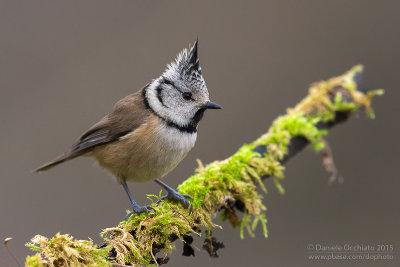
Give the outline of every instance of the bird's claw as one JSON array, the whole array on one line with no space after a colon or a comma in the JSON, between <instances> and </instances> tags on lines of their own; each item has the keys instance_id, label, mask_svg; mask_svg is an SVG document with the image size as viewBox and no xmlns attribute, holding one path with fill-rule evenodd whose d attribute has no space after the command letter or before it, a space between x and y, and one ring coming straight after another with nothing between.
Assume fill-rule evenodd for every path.
<instances>
[{"instance_id":1,"label":"bird's claw","mask_svg":"<svg viewBox=\"0 0 400 267\"><path fill-rule=\"evenodd\" d=\"M168 193L166 196L162 196L158 202L156 203L158 203L166 199L172 200L173 201L178 202L182 204L184 208L189 208L189 214L191 214L193 209L191 204L190 203L187 199L193 200L193 197L187 194L181 194L177 192L175 190L173 191L168 191Z\"/></svg>"},{"instance_id":2,"label":"bird's claw","mask_svg":"<svg viewBox=\"0 0 400 267\"><path fill-rule=\"evenodd\" d=\"M132 215L138 213L153 213L155 216L156 214L155 208L150 205L146 205L148 206L135 206L133 207L133 211L129 213L126 215L126 219L127 219Z\"/></svg>"}]
</instances>

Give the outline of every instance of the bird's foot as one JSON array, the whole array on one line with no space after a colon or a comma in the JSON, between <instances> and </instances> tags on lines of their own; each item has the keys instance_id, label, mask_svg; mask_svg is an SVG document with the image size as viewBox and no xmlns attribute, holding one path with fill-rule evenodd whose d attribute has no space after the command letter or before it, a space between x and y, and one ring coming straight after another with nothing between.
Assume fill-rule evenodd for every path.
<instances>
[{"instance_id":1,"label":"bird's foot","mask_svg":"<svg viewBox=\"0 0 400 267\"><path fill-rule=\"evenodd\" d=\"M182 204L184 208L189 208L189 214L193 213L192 212L192 206L188 200L187 199L193 200L193 197L187 194L181 194L171 188L166 191L169 193L165 196L161 197L160 201L167 199L177 202L181 203Z\"/></svg>"},{"instance_id":2,"label":"bird's foot","mask_svg":"<svg viewBox=\"0 0 400 267\"><path fill-rule=\"evenodd\" d=\"M132 215L138 213L151 213L156 214L155 209L150 205L145 206L133 205L132 207L133 209L134 210L126 215L126 219L127 219Z\"/></svg>"}]
</instances>

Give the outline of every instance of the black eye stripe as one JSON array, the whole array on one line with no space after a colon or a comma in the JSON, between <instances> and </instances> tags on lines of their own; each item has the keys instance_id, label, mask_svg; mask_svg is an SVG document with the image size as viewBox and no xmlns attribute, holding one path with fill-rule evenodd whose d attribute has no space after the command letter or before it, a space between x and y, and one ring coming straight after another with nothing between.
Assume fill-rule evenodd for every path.
<instances>
[{"instance_id":1,"label":"black eye stripe","mask_svg":"<svg viewBox=\"0 0 400 267\"><path fill-rule=\"evenodd\" d=\"M171 81L164 77L162 81L163 84L171 85L172 87L177 88L174 82Z\"/></svg>"},{"instance_id":2,"label":"black eye stripe","mask_svg":"<svg viewBox=\"0 0 400 267\"><path fill-rule=\"evenodd\" d=\"M157 97L159 101L164 107L168 108L169 107L165 105L162 98L162 90L163 90L162 86L158 86L156 89L157 93Z\"/></svg>"},{"instance_id":3,"label":"black eye stripe","mask_svg":"<svg viewBox=\"0 0 400 267\"><path fill-rule=\"evenodd\" d=\"M157 97L159 101L163 104L163 101L161 95L162 91L162 87L160 86L156 88L157 92Z\"/></svg>"},{"instance_id":4,"label":"black eye stripe","mask_svg":"<svg viewBox=\"0 0 400 267\"><path fill-rule=\"evenodd\" d=\"M175 84L175 83L168 79L164 77L162 77L162 80L160 85L164 84L169 85L170 85L183 95L184 94L186 93L182 91L178 89L178 88Z\"/></svg>"}]
</instances>

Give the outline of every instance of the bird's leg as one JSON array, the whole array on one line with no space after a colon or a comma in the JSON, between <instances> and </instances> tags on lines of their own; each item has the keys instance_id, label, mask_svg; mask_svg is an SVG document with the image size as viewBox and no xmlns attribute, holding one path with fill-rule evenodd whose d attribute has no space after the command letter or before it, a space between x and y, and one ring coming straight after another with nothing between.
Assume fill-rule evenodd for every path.
<instances>
[{"instance_id":1,"label":"bird's leg","mask_svg":"<svg viewBox=\"0 0 400 267\"><path fill-rule=\"evenodd\" d=\"M162 197L161 196L161 200L168 199L182 203L182 205L186 208L190 208L190 214L192 211L192 207L190 203L187 199L194 199L189 195L185 194L181 194L177 192L177 191L170 187L159 179L156 179L155 182L159 184L161 186L167 191L167 195Z\"/></svg>"},{"instance_id":2,"label":"bird's leg","mask_svg":"<svg viewBox=\"0 0 400 267\"><path fill-rule=\"evenodd\" d=\"M154 208L150 206L140 206L135 202L127 184L125 180L123 178L122 183L121 183L127 194L131 202L133 211L129 213L126 217L127 218L131 216L132 214L137 213L146 212L146 213L150 212L154 212Z\"/></svg>"}]
</instances>

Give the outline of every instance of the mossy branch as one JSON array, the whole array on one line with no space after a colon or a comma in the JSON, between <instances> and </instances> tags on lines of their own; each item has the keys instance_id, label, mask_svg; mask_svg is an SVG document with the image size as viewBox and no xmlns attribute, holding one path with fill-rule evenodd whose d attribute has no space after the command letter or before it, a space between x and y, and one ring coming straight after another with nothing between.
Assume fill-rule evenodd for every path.
<instances>
[{"instance_id":1,"label":"mossy branch","mask_svg":"<svg viewBox=\"0 0 400 267\"><path fill-rule=\"evenodd\" d=\"M309 144L316 151L322 151L326 145L324 138L330 128L345 120L358 109L364 108L370 118L375 117L370 103L373 96L383 94L383 90L364 91L358 86L363 67L359 65L354 67L344 75L312 84L308 96L293 108L287 110L287 114L277 118L267 132L252 143L243 145L235 154L225 160L213 162L205 166L199 161L199 166L194 175L183 182L178 188L180 193L189 194L194 198L192 202L193 210L192 215L180 205L167 201L155 204L161 196L148 195L157 214L142 214L132 216L115 227L105 229L101 234L105 241L105 245L98 249L91 241L75 240L70 236L57 234L50 240L37 234L27 246L39 252L35 255L27 257L26 266L78 266L87 265L102 266L147 265L164 263L168 260L167 256L174 247L174 242L178 239L184 242L187 254L191 254L190 244L193 240L192 235L201 235L202 229L206 235L205 247L213 256L219 245L211 236L211 230L217 226L212 218L217 212L223 220L229 220L233 226L239 226L242 238L246 229L251 236L259 223L266 238L268 233L266 225L265 206L262 202L262 195L255 189L259 185L263 192L268 192L261 179L272 177L275 185L280 192L285 193L280 183L284 176L284 168L283 164ZM155 258L158 252L164 253L160 258ZM237 213L238 210L244 213L240 218Z\"/></svg>"}]
</instances>

